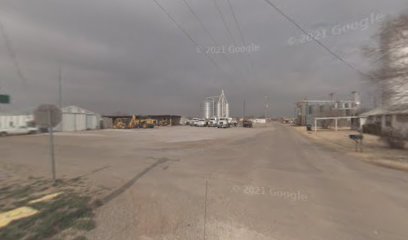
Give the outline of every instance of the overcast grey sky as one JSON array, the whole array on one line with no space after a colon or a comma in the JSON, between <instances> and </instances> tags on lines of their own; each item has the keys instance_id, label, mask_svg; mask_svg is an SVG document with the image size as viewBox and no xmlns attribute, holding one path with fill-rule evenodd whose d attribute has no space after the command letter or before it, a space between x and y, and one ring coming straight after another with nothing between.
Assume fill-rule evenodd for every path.
<instances>
[{"instance_id":1,"label":"overcast grey sky","mask_svg":"<svg viewBox=\"0 0 408 240\"><path fill-rule=\"evenodd\" d=\"M305 97L314 98L324 98L331 92L336 92L340 96L345 96L354 90L362 91L366 104L370 104L371 89L360 78L358 74L337 60L310 40L301 44L302 33L276 12L262 0L230 0L247 43L260 48L248 54L230 54L228 47L235 44L242 45L238 29L226 0L216 0L234 39L229 36L213 0L187 0L219 45L226 47L226 54L211 53L210 57L216 61L222 71L216 68L204 53L199 53L192 43L152 0L0 0L0 19L8 39L8 45L3 33L0 37L0 92L11 94L13 103L9 106L0 106L4 110L16 110L32 107L42 103L58 103L58 65L62 65L64 105L75 104L100 113L126 112L135 113L199 115L200 102L207 96L217 95L223 87L230 102L232 114L239 117L242 113L242 103L245 97L249 114L262 115L265 96L269 96L272 116L293 115L294 102ZM362 57L361 47L368 44L384 20L381 16L397 16L408 8L407 0L271 0L309 31L320 31L317 37L331 49L359 69L368 70L367 60ZM194 18L182 0L158 0L205 51L210 46L215 46L209 35ZM26 80L20 78L13 62L14 55Z\"/></svg>"}]
</instances>

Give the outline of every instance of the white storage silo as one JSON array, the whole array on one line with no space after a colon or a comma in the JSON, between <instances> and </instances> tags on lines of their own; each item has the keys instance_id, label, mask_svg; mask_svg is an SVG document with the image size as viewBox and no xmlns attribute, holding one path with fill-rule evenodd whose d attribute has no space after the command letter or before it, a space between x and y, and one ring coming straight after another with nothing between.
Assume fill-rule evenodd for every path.
<instances>
[{"instance_id":1,"label":"white storage silo","mask_svg":"<svg viewBox=\"0 0 408 240\"><path fill-rule=\"evenodd\" d=\"M214 108L214 104L213 100L209 99L206 99L206 100L202 102L201 107L202 117L205 119L210 119L214 114L213 110Z\"/></svg>"}]
</instances>

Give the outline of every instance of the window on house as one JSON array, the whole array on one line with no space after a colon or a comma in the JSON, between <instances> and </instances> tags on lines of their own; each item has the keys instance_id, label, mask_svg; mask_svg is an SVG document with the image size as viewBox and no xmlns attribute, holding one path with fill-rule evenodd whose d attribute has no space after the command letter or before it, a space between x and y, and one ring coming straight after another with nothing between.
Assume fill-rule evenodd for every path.
<instances>
[{"instance_id":1,"label":"window on house","mask_svg":"<svg viewBox=\"0 0 408 240\"><path fill-rule=\"evenodd\" d=\"M385 118L385 123L386 127L391 127L392 125L392 115L386 115Z\"/></svg>"},{"instance_id":2,"label":"window on house","mask_svg":"<svg viewBox=\"0 0 408 240\"><path fill-rule=\"evenodd\" d=\"M375 123L377 124L381 124L382 120L382 116L376 116L375 119Z\"/></svg>"},{"instance_id":3,"label":"window on house","mask_svg":"<svg viewBox=\"0 0 408 240\"><path fill-rule=\"evenodd\" d=\"M396 121L397 121L401 123L408 123L408 114L401 114L396 116Z\"/></svg>"}]
</instances>

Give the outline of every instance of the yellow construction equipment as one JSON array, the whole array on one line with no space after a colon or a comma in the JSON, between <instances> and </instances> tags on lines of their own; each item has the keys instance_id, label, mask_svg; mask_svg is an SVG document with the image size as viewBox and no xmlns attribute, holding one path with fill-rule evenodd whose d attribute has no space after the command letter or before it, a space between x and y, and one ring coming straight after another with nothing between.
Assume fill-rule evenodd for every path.
<instances>
[{"instance_id":1,"label":"yellow construction equipment","mask_svg":"<svg viewBox=\"0 0 408 240\"><path fill-rule=\"evenodd\" d=\"M169 121L165 119L163 120L161 120L159 124L161 126L166 126L170 125Z\"/></svg>"},{"instance_id":2,"label":"yellow construction equipment","mask_svg":"<svg viewBox=\"0 0 408 240\"><path fill-rule=\"evenodd\" d=\"M135 115L133 115L131 120L128 125L128 128L132 129L135 128L140 128L140 120L138 119L137 118Z\"/></svg>"},{"instance_id":3,"label":"yellow construction equipment","mask_svg":"<svg viewBox=\"0 0 408 240\"><path fill-rule=\"evenodd\" d=\"M121 118L117 118L117 120L116 118L113 124L113 128L116 129L125 129L126 127L125 120Z\"/></svg>"},{"instance_id":4,"label":"yellow construction equipment","mask_svg":"<svg viewBox=\"0 0 408 240\"><path fill-rule=\"evenodd\" d=\"M134 115L133 115L129 123L126 127L130 129L139 128L154 128L157 124L157 120L151 119L139 119Z\"/></svg>"},{"instance_id":5,"label":"yellow construction equipment","mask_svg":"<svg viewBox=\"0 0 408 240\"><path fill-rule=\"evenodd\" d=\"M158 125L158 121L154 119L149 118L145 119L141 119L136 117L136 115L133 115L132 118L118 118L114 120L113 124L113 128L116 129L126 129L145 128L153 128Z\"/></svg>"},{"instance_id":6,"label":"yellow construction equipment","mask_svg":"<svg viewBox=\"0 0 408 240\"><path fill-rule=\"evenodd\" d=\"M145 128L154 128L157 124L157 120L153 119L146 119L142 120L142 127Z\"/></svg>"}]
</instances>

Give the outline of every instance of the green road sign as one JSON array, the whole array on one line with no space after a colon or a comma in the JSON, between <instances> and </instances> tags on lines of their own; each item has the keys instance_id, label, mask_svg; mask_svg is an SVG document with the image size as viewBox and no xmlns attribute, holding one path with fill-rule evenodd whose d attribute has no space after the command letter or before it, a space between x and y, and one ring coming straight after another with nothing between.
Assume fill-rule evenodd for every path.
<instances>
[{"instance_id":1,"label":"green road sign","mask_svg":"<svg viewBox=\"0 0 408 240\"><path fill-rule=\"evenodd\" d=\"M0 95L0 104L9 104L10 102L10 96L8 95Z\"/></svg>"}]
</instances>

